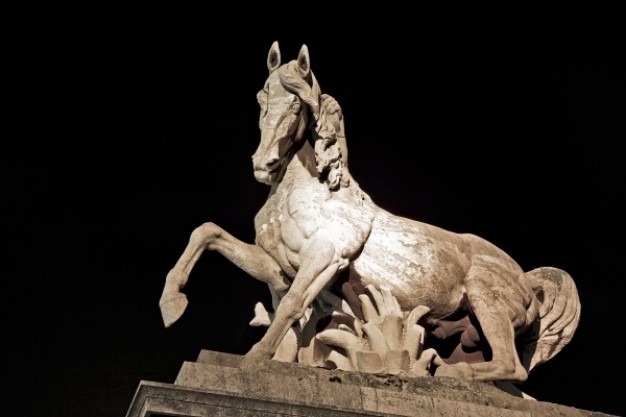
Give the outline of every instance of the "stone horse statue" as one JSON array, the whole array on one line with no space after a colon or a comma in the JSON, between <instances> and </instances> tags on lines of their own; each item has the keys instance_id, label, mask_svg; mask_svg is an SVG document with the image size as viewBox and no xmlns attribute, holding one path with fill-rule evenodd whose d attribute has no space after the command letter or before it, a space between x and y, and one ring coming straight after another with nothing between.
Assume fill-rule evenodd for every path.
<instances>
[{"instance_id":1,"label":"stone horse statue","mask_svg":"<svg viewBox=\"0 0 626 417\"><path fill-rule=\"evenodd\" d=\"M282 64L278 42L273 42L267 60L269 75L257 97L260 108L260 143L252 158L254 173L257 180L270 186L269 197L254 219L256 235L254 245L240 241L214 223L205 223L194 230L187 247L167 276L160 303L165 326L169 327L182 315L187 305L187 297L179 291L185 286L194 265L205 250L216 250L251 276L268 284L274 300L274 311L266 332L244 357L244 366L254 366L273 358L290 331L306 316L311 307L331 293L338 282L355 283L393 298L397 310L405 314L421 307L420 318L436 337L459 332L484 346L480 360L439 360L436 370L468 380L523 382L531 368L553 357L571 340L579 322L580 304L575 284L569 274L557 268L543 267L526 272L505 252L491 243L473 234L461 234L392 214L378 206L359 186L348 170L346 141L341 110L334 98L322 93L311 68L308 48L303 44L296 60Z\"/></svg>"}]
</instances>

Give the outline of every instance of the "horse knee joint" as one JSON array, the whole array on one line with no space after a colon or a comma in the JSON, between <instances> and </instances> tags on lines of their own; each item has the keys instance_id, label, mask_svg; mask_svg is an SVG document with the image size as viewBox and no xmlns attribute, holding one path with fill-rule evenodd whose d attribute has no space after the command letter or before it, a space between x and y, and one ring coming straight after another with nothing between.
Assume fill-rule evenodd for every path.
<instances>
[{"instance_id":1,"label":"horse knee joint","mask_svg":"<svg viewBox=\"0 0 626 417\"><path fill-rule=\"evenodd\" d=\"M341 259L339 259L338 264L338 270L343 270L349 266L350 262L349 257L344 254L343 253Z\"/></svg>"},{"instance_id":2,"label":"horse knee joint","mask_svg":"<svg viewBox=\"0 0 626 417\"><path fill-rule=\"evenodd\" d=\"M191 235L190 240L199 244L204 244L218 237L221 232L221 228L214 223L210 222L207 222L198 227L193 231Z\"/></svg>"},{"instance_id":3,"label":"horse knee joint","mask_svg":"<svg viewBox=\"0 0 626 417\"><path fill-rule=\"evenodd\" d=\"M304 298L302 293L298 291L294 291L290 290L281 300L280 303L282 307L286 312L289 318L293 320L297 320L301 318L304 314L306 310L306 306L303 305L304 301Z\"/></svg>"}]
</instances>

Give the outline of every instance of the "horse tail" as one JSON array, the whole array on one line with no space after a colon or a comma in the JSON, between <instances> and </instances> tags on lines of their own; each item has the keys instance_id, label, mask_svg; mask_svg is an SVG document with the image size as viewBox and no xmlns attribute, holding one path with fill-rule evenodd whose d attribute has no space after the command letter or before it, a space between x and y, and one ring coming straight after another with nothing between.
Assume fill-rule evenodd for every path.
<instances>
[{"instance_id":1,"label":"horse tail","mask_svg":"<svg viewBox=\"0 0 626 417\"><path fill-rule=\"evenodd\" d=\"M521 353L522 361L529 371L535 366L552 358L570 342L579 323L581 308L578 292L574 281L568 273L560 269L552 267L540 267L525 273L529 279L533 290L540 303L538 320L532 335Z\"/></svg>"}]
</instances>

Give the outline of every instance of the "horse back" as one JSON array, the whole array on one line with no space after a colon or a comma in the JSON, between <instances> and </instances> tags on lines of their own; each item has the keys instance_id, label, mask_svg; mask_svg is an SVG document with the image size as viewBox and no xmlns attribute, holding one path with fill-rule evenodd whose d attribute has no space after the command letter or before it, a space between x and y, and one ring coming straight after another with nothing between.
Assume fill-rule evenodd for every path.
<instances>
[{"instance_id":1,"label":"horse back","mask_svg":"<svg viewBox=\"0 0 626 417\"><path fill-rule=\"evenodd\" d=\"M505 252L495 245L477 235L457 233L435 226L395 215L380 209L372 225L371 232L359 256L354 260L351 272L354 278L358 279L363 283L389 289L396 297L404 309L411 309L420 305L429 305L433 316L445 317L458 309L467 290L468 279L484 287L507 287L519 294L521 304L527 303L532 291L521 267Z\"/></svg>"}]
</instances>

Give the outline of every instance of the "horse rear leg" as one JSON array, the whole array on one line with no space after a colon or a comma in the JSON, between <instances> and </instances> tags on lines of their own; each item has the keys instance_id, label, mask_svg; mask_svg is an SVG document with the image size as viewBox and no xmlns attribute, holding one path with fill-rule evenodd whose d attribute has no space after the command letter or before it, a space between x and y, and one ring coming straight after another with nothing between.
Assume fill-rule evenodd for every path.
<instances>
[{"instance_id":1,"label":"horse rear leg","mask_svg":"<svg viewBox=\"0 0 626 417\"><path fill-rule=\"evenodd\" d=\"M201 255L206 250L215 250L255 278L268 284L277 291L286 291L289 286L289 282L276 261L272 258L259 246L245 243L234 237L215 224L208 222L198 227L192 233L188 244L177 262L167 275L162 295L159 303L165 326L169 327L181 317L188 304L187 297L179 291L186 285L191 271Z\"/></svg>"},{"instance_id":2,"label":"horse rear leg","mask_svg":"<svg viewBox=\"0 0 626 417\"><path fill-rule=\"evenodd\" d=\"M503 270L501 266L472 266L466 278L465 285L468 301L481 327L484 336L490 347L492 356L490 361L475 363L459 363L451 365L445 365L437 369L436 375L443 375L461 377L469 380L522 382L527 379L528 373L521 363L516 349L515 340L516 333L515 328L525 322L530 298L523 281L514 274Z\"/></svg>"}]
</instances>

